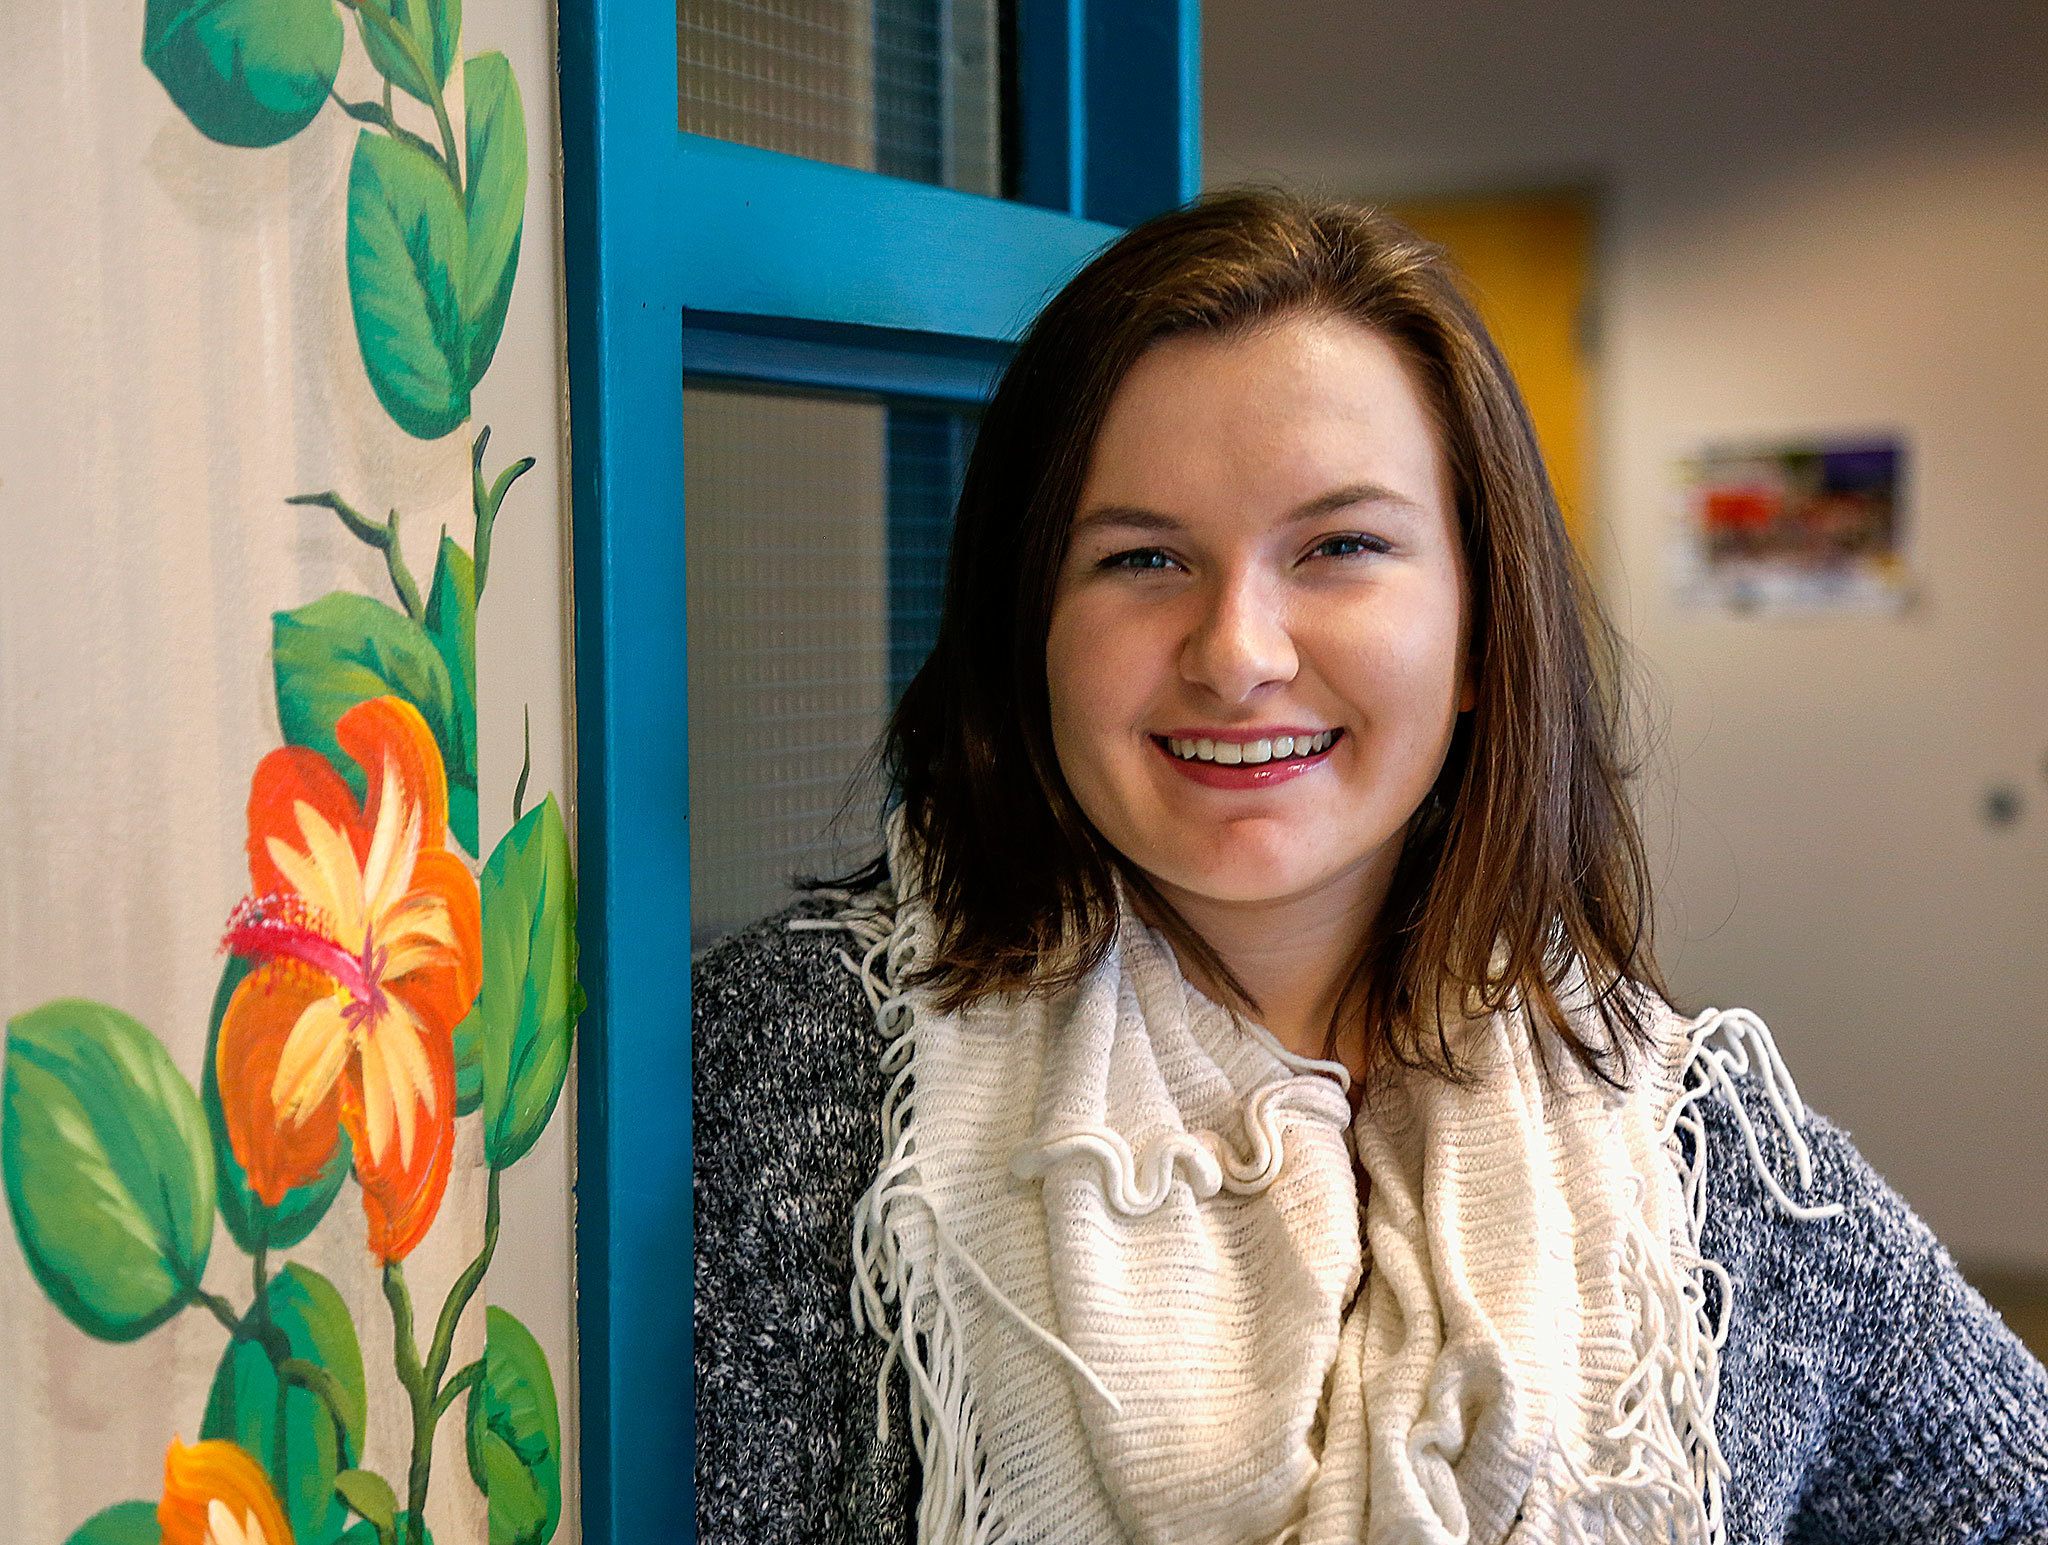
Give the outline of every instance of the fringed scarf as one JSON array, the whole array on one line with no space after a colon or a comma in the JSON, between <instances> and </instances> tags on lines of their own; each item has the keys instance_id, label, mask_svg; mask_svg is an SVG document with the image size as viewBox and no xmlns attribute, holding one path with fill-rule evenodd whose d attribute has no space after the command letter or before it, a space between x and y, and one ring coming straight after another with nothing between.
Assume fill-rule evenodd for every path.
<instances>
[{"instance_id":1,"label":"fringed scarf","mask_svg":"<svg viewBox=\"0 0 2048 1545\"><path fill-rule=\"evenodd\" d=\"M994 1000L945 1014L906 983L938 938L897 825L891 829L892 890L847 899L838 918L797 925L846 929L863 948L842 956L862 982L884 1040L884 1154L854 1219L853 1316L887 1342L876 1419L886 1427L892 1367L908 1374L910 1432L922 1473L919 1545L1133 1540L1144 1545L1488 1545L1501 1541L1722 1542L1723 1461L1712 1426L1731 1283L1700 1251L1707 1135L1694 1104L1740 1071L1761 1079L1808 1186L1802 1104L1764 1023L1741 1009L1684 1019L1650 996L1659 1050L1627 1093L1611 1089L1559 1052L1547 1084L1535 1064L1538 1038L1521 1008L1447 1020L1474 1087L1416 1074L1351 1114L1342 1066L1298 1057L1188 984L1167 941L1124 907L1111 951L1077 988L1052 999ZM1731 1087L1751 1156L1779 1207L1808 1220L1842 1211L1795 1204L1768 1169ZM1575 974L1567 1009L1591 1013Z\"/></svg>"}]
</instances>

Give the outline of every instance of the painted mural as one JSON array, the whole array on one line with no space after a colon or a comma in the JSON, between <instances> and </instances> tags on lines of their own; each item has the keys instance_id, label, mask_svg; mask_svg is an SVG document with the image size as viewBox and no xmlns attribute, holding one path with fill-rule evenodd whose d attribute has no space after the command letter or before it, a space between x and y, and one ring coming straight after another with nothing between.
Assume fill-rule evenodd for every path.
<instances>
[{"instance_id":1,"label":"painted mural","mask_svg":"<svg viewBox=\"0 0 2048 1545\"><path fill-rule=\"evenodd\" d=\"M460 0L149 0L138 16L142 61L198 135L260 155L332 112L359 124L346 180L344 272L362 370L392 423L420 441L469 433L473 517L467 532L442 532L424 587L406 564L397 508L372 517L337 489L279 489L280 500L330 517L332 538L380 553L390 595L337 590L275 616L267 663L279 740L246 775L246 891L220 897L219 971L202 1066L189 1078L148 1025L82 993L10 1011L0 1078L0 1170L15 1241L39 1289L83 1336L131 1343L190 1313L217 1323L221 1352L209 1389L139 1402L127 1419L162 1427L161 1494L105 1498L67 1545L426 1545L429 1495L461 1485L484 1495L491 1545L546 1545L561 1518L563 1443L554 1379L537 1339L482 1292L500 1239L500 1179L533 1148L561 1101L582 994L576 982L574 885L565 823L552 794L528 807L522 771L504 839L479 851L476 614L488 587L493 524L530 457L493 468L489 427L472 425L471 396L497 350L518 261L528 181L526 128L518 82L502 53L461 54ZM479 1124L487 1174L480 1246L438 1302L415 1302L406 1260L435 1227L448 1190L459 1121ZM318 1232L346 1231L373 1262L384 1302L352 1305L332 1281L290 1253ZM373 1408L405 1413L404 1467L368 1468L365 1427ZM381 89L358 101L336 89L348 50L366 58ZM461 1425L466 1474L435 1470L434 1438L444 1422ZM358 1316L388 1315L390 1367L370 1366ZM221 1251L239 1252L240 1296L204 1285ZM465 1323L484 1318L483 1355L451 1367Z\"/></svg>"}]
</instances>

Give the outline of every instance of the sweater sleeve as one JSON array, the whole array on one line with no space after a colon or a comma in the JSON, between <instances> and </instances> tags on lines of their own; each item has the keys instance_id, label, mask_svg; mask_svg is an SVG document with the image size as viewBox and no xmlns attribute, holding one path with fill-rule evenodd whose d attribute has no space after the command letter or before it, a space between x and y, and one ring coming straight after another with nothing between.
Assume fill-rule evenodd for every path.
<instances>
[{"instance_id":1,"label":"sweater sleeve","mask_svg":"<svg viewBox=\"0 0 2048 1545\"><path fill-rule=\"evenodd\" d=\"M788 931L786 912L720 943L692 965L697 1538L705 1545L790 1545L889 1537L886 1530L851 1531L847 1512L870 1490L888 1494L875 1511L899 1514L908 1462L878 1471L872 1448L874 1370L880 1363L852 1326L849 1300L851 1211L880 1150L878 1076L865 1001L836 956L836 934Z\"/></svg>"},{"instance_id":2,"label":"sweater sleeve","mask_svg":"<svg viewBox=\"0 0 2048 1545\"><path fill-rule=\"evenodd\" d=\"M1749 1446L1754 1469L1776 1480L1787 1508L1784 1540L1831 1545L1913 1541L1918 1545L2048 1544L2048 1373L1961 1273L1951 1255L1899 1193L1876 1172L1841 1127L1810 1111L1804 1130L1813 1155L1814 1185L1799 1201L1844 1203L1844 1215L1823 1221L1798 1221L1776 1210L1750 1176L1742 1138L1731 1126L1719 1134L1721 1181L1742 1198L1735 1210L1752 1238L1738 1243L1737 1317L1744 1315L1743 1280L1753 1293L1744 1373L1753 1387L1732 1441ZM1767 1116L1767 1100L1744 1079L1746 1102L1762 1148L1781 1178L1797 1175L1788 1143Z\"/></svg>"}]
</instances>

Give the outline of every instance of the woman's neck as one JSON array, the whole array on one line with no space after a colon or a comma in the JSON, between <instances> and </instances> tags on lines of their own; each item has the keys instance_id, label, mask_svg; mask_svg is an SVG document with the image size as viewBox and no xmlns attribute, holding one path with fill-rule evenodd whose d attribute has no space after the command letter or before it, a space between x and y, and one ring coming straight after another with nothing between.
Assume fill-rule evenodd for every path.
<instances>
[{"instance_id":1,"label":"woman's neck","mask_svg":"<svg viewBox=\"0 0 2048 1545\"><path fill-rule=\"evenodd\" d=\"M1306 1057L1326 1057L1330 1023L1345 986L1352 975L1391 882L1392 862L1376 854L1356 871L1304 895L1257 902L1219 901L1160 884L1160 892L1210 947L1257 1004L1261 1023L1287 1050ZM1363 1061L1363 1027L1346 1025L1333 1051L1357 1076ZM1211 997L1225 1002L1223 990L1196 961L1182 958L1181 965L1195 985Z\"/></svg>"}]
</instances>

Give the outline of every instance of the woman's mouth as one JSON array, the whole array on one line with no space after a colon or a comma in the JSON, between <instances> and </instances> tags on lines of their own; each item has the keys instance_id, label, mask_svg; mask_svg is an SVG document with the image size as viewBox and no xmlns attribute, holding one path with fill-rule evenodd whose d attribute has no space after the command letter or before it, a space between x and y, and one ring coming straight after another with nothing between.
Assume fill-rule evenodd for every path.
<instances>
[{"instance_id":1,"label":"woman's mouth","mask_svg":"<svg viewBox=\"0 0 2048 1545\"><path fill-rule=\"evenodd\" d=\"M1301 729L1274 734L1238 735L1223 737L1194 734L1153 735L1148 738L1177 771L1195 783L1214 788L1252 790L1275 786L1308 772L1325 761L1345 733L1340 729L1311 730Z\"/></svg>"}]
</instances>

